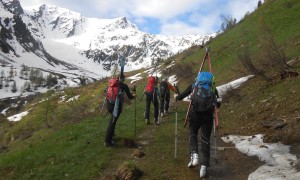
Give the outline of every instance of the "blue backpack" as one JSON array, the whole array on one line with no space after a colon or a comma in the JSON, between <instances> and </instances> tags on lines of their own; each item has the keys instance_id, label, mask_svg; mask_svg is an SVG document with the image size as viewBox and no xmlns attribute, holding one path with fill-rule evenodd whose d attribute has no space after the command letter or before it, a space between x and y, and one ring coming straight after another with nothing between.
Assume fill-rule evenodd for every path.
<instances>
[{"instance_id":1,"label":"blue backpack","mask_svg":"<svg viewBox=\"0 0 300 180\"><path fill-rule=\"evenodd\" d=\"M197 112L205 113L208 112L213 112L214 108L216 104L216 96L214 78L213 74L209 72L200 72L197 77L196 81L193 85L194 90L193 88L194 93L193 93L191 98L193 110Z\"/></svg>"}]
</instances>

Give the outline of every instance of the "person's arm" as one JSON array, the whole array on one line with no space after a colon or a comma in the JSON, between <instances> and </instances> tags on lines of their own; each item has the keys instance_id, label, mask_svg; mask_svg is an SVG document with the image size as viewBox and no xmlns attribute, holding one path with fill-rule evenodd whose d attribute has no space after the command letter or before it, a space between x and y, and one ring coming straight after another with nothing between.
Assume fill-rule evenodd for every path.
<instances>
[{"instance_id":1,"label":"person's arm","mask_svg":"<svg viewBox=\"0 0 300 180\"><path fill-rule=\"evenodd\" d=\"M160 97L160 92L158 88L158 86L153 87L155 88L154 91L157 92L157 96Z\"/></svg>"},{"instance_id":2,"label":"person's arm","mask_svg":"<svg viewBox=\"0 0 300 180\"><path fill-rule=\"evenodd\" d=\"M192 84L188 86L185 91L180 94L177 96L176 95L176 100L180 100L179 101L183 99L188 96L188 95L192 93L193 86L192 88L193 85Z\"/></svg>"},{"instance_id":3,"label":"person's arm","mask_svg":"<svg viewBox=\"0 0 300 180\"><path fill-rule=\"evenodd\" d=\"M215 87L215 92L217 100L216 105L217 108L220 108L222 99L219 97L219 94L217 89Z\"/></svg>"},{"instance_id":4,"label":"person's arm","mask_svg":"<svg viewBox=\"0 0 300 180\"><path fill-rule=\"evenodd\" d=\"M131 93L128 86L125 84L123 84L124 90L126 94L129 99L133 99L135 96L132 94Z\"/></svg>"},{"instance_id":5,"label":"person's arm","mask_svg":"<svg viewBox=\"0 0 300 180\"><path fill-rule=\"evenodd\" d=\"M168 88L174 92L174 93L178 93L176 90L176 89L171 83L167 82Z\"/></svg>"}]
</instances>

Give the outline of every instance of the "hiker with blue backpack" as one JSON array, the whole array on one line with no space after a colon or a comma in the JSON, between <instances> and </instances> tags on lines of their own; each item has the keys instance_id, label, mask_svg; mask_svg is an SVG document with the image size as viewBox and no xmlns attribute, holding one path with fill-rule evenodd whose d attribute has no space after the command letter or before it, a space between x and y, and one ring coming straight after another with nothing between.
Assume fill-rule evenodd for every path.
<instances>
[{"instance_id":1,"label":"hiker with blue backpack","mask_svg":"<svg viewBox=\"0 0 300 180\"><path fill-rule=\"evenodd\" d=\"M176 101L180 101L191 94L191 106L188 112L189 122L189 141L190 157L190 161L188 164L189 169L199 165L198 150L198 130L201 129L201 134L200 138L201 142L201 150L202 160L200 170L200 177L206 176L207 168L209 166L210 154L210 138L214 122L214 113L215 107L219 107L221 105L217 101L218 95L217 88L216 90L213 73L207 72L199 72L196 82L188 86L186 90L180 94L174 94L174 98Z\"/></svg>"},{"instance_id":2,"label":"hiker with blue backpack","mask_svg":"<svg viewBox=\"0 0 300 180\"><path fill-rule=\"evenodd\" d=\"M130 99L134 99L136 96L136 94L132 94L130 91L128 86L124 83L125 79L125 77L122 73L119 77L110 79L109 81L109 85L107 89L106 102L107 100L107 106L106 106L108 111L111 115L111 118L107 128L105 139L104 146L109 147L113 146L115 143L113 139L116 123L122 111L122 108L124 100L124 94L126 93L127 97Z\"/></svg>"}]
</instances>

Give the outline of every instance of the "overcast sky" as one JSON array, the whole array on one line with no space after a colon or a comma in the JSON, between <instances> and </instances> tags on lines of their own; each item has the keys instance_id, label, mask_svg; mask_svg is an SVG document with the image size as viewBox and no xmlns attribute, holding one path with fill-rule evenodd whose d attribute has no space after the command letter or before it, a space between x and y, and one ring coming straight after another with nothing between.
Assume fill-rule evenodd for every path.
<instances>
[{"instance_id":1,"label":"overcast sky","mask_svg":"<svg viewBox=\"0 0 300 180\"><path fill-rule=\"evenodd\" d=\"M23 7L41 4L50 4L69 9L73 11L81 13L85 17L93 17L105 19L108 18L115 18L124 16L139 27L143 31L154 34L175 35L200 34L201 35L215 32L220 29L222 21L222 16L235 18L239 21L248 12L252 12L257 6L258 0L20 0L20 2Z\"/></svg>"}]
</instances>

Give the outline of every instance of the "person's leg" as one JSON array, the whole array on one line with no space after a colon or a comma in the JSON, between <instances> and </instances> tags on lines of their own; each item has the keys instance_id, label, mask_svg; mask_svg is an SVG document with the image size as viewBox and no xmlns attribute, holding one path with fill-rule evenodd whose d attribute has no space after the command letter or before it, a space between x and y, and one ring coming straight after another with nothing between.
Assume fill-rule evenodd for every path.
<instances>
[{"instance_id":1,"label":"person's leg","mask_svg":"<svg viewBox=\"0 0 300 180\"><path fill-rule=\"evenodd\" d=\"M201 146L202 162L201 164L207 167L208 165L209 167L210 153L210 138L212 130L213 124L213 115L211 114L204 114L206 115L202 115L202 117L205 122L201 127L201 139L200 137L201 142Z\"/></svg>"},{"instance_id":2,"label":"person's leg","mask_svg":"<svg viewBox=\"0 0 300 180\"><path fill-rule=\"evenodd\" d=\"M165 103L164 107L165 113L167 113L169 108L170 96L170 95L168 92L165 97Z\"/></svg>"},{"instance_id":3,"label":"person's leg","mask_svg":"<svg viewBox=\"0 0 300 180\"><path fill-rule=\"evenodd\" d=\"M188 165L189 168L196 167L198 164L198 141L197 137L198 135L198 131L200 127L201 123L201 121L198 117L197 113L193 112L192 111L189 115L190 120L189 121L189 135L190 155L191 159Z\"/></svg>"},{"instance_id":4,"label":"person's leg","mask_svg":"<svg viewBox=\"0 0 300 180\"><path fill-rule=\"evenodd\" d=\"M113 116L111 116L110 122L109 122L106 133L105 140L106 145L109 146L113 145L112 140L114 133L116 123L118 118L113 118Z\"/></svg>"},{"instance_id":5,"label":"person's leg","mask_svg":"<svg viewBox=\"0 0 300 180\"><path fill-rule=\"evenodd\" d=\"M160 101L160 110L161 116L163 116L164 110L164 106L165 102L164 104L165 98L164 99L165 95L161 94Z\"/></svg>"},{"instance_id":6,"label":"person's leg","mask_svg":"<svg viewBox=\"0 0 300 180\"><path fill-rule=\"evenodd\" d=\"M190 120L189 121L189 135L190 149L190 153L198 153L198 141L197 137L198 135L198 131L200 127L201 123L201 118L200 120L196 112L191 112L189 116Z\"/></svg>"},{"instance_id":7,"label":"person's leg","mask_svg":"<svg viewBox=\"0 0 300 180\"><path fill-rule=\"evenodd\" d=\"M111 117L110 122L109 122L106 133L105 140L106 145L110 146L113 145L112 141L112 137L113 139L115 129L116 123L122 111L122 105L120 105L119 108L118 112L118 116L116 117L115 118L112 114Z\"/></svg>"},{"instance_id":8,"label":"person's leg","mask_svg":"<svg viewBox=\"0 0 300 180\"><path fill-rule=\"evenodd\" d=\"M157 95L154 95L153 99L154 109L154 114L155 122L158 122L159 108L159 104L158 100Z\"/></svg>"},{"instance_id":9,"label":"person's leg","mask_svg":"<svg viewBox=\"0 0 300 180\"><path fill-rule=\"evenodd\" d=\"M146 94L146 105L145 118L148 119L149 119L150 113L150 107L151 109L150 105L152 100L152 95Z\"/></svg>"}]
</instances>

